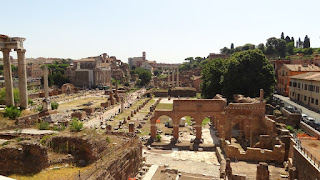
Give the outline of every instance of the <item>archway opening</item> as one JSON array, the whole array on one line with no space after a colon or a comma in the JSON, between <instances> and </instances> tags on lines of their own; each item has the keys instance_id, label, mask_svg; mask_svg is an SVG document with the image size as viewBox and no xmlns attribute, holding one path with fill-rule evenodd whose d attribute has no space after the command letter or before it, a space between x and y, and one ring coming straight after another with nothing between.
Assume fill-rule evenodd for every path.
<instances>
[{"instance_id":1,"label":"archway opening","mask_svg":"<svg viewBox=\"0 0 320 180\"><path fill-rule=\"evenodd\" d=\"M163 115L156 119L156 125L157 129L156 136L156 141L159 142L166 144L169 144L171 141L172 136L173 138L173 120L169 116Z\"/></svg>"},{"instance_id":2,"label":"archway opening","mask_svg":"<svg viewBox=\"0 0 320 180\"><path fill-rule=\"evenodd\" d=\"M231 133L231 144L235 145L236 146L241 150L246 151L248 146L250 146L250 142L249 142L245 139L244 130L243 124L240 122L238 122L232 126Z\"/></svg>"}]
</instances>

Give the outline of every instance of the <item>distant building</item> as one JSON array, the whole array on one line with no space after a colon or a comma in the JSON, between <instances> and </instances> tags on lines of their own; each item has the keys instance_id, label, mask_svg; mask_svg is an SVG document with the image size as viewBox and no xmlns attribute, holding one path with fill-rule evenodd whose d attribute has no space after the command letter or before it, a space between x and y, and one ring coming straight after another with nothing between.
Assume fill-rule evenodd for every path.
<instances>
[{"instance_id":1,"label":"distant building","mask_svg":"<svg viewBox=\"0 0 320 180\"><path fill-rule=\"evenodd\" d=\"M304 73L311 72L320 72L320 67L319 67L315 65L310 65L306 64L302 65L298 64L283 64L283 65L278 71L277 87L278 93L283 95L288 96L289 94L289 88L290 76L292 76Z\"/></svg>"},{"instance_id":2,"label":"distant building","mask_svg":"<svg viewBox=\"0 0 320 180\"><path fill-rule=\"evenodd\" d=\"M128 63L130 67L134 66L137 67L141 67L144 61L145 63L146 59L146 54L144 51L142 54L142 57L134 57L128 58Z\"/></svg>"},{"instance_id":3,"label":"distant building","mask_svg":"<svg viewBox=\"0 0 320 180\"><path fill-rule=\"evenodd\" d=\"M121 62L121 60L117 60L115 56L108 56L105 52L103 55L85 58L79 60L73 61L73 65L67 68L66 75L70 77L71 81L75 86L80 87L92 88L100 86L112 86L111 78L120 80L125 77L129 73L129 69L127 65Z\"/></svg>"},{"instance_id":4,"label":"distant building","mask_svg":"<svg viewBox=\"0 0 320 180\"><path fill-rule=\"evenodd\" d=\"M229 55L225 54L220 54L210 53L208 57L209 60L216 59L216 58L220 58L225 59L229 57Z\"/></svg>"},{"instance_id":5,"label":"distant building","mask_svg":"<svg viewBox=\"0 0 320 180\"><path fill-rule=\"evenodd\" d=\"M293 76L290 77L289 90L289 95L290 99L296 101L300 102L305 105L309 106L317 110L320 110L320 102L319 104L320 98L320 73L318 72L307 72L309 73L305 73Z\"/></svg>"}]
</instances>

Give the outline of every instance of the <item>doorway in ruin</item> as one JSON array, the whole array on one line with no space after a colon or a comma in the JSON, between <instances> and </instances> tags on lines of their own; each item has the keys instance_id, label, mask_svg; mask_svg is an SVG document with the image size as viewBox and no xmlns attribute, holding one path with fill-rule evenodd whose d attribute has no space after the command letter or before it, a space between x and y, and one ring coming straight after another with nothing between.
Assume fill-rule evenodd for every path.
<instances>
[{"instance_id":1,"label":"doorway in ruin","mask_svg":"<svg viewBox=\"0 0 320 180\"><path fill-rule=\"evenodd\" d=\"M232 144L237 147L241 150L246 151L248 146L250 146L250 142L249 142L245 139L243 127L241 122L238 122L232 126L231 133L231 144Z\"/></svg>"},{"instance_id":2,"label":"doorway in ruin","mask_svg":"<svg viewBox=\"0 0 320 180\"><path fill-rule=\"evenodd\" d=\"M171 117L164 115L162 115L156 119L157 132L156 134L161 136L161 142L169 144L173 135L173 121Z\"/></svg>"},{"instance_id":3,"label":"doorway in ruin","mask_svg":"<svg viewBox=\"0 0 320 180\"><path fill-rule=\"evenodd\" d=\"M195 127L196 123L193 117L189 116L184 116L180 118L179 125L179 138L181 141L182 142L187 143L191 141L191 140L196 138L196 132Z\"/></svg>"}]
</instances>

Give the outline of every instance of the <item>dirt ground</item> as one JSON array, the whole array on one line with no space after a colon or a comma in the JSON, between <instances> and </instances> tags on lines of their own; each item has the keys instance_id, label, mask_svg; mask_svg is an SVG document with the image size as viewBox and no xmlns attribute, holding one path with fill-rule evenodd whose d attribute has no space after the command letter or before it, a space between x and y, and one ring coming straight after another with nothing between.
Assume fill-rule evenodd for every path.
<instances>
[{"instance_id":1,"label":"dirt ground","mask_svg":"<svg viewBox=\"0 0 320 180\"><path fill-rule=\"evenodd\" d=\"M257 167L258 163L250 163L242 161L238 161L240 162L231 162L232 172L235 174L240 174L245 175L247 176L247 180L254 180L256 179L256 175ZM270 175L270 179L273 180L282 180L287 178L281 178L280 174L281 175L287 175L287 172L282 167L276 166L272 164L269 164L268 168L269 168Z\"/></svg>"},{"instance_id":2,"label":"dirt ground","mask_svg":"<svg viewBox=\"0 0 320 180\"><path fill-rule=\"evenodd\" d=\"M101 96L93 97L88 97L80 99L78 99L71 101L63 103L60 104L58 110L60 112L64 112L64 111L72 109L72 108L77 109L82 108L89 107L89 106L82 105L91 102L92 102L92 105L90 107L99 107L102 102L106 102L107 101L107 97L102 95Z\"/></svg>"},{"instance_id":3,"label":"dirt ground","mask_svg":"<svg viewBox=\"0 0 320 180\"><path fill-rule=\"evenodd\" d=\"M316 157L319 161L320 159L320 140L312 140L304 139L300 139L301 141L301 145L308 151L312 154L312 156Z\"/></svg>"}]
</instances>

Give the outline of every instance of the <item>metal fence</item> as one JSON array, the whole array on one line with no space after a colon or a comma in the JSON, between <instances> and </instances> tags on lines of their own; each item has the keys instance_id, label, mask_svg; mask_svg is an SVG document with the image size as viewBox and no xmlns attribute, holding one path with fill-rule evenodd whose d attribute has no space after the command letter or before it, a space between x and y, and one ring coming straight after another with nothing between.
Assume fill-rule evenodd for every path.
<instances>
[{"instance_id":1,"label":"metal fence","mask_svg":"<svg viewBox=\"0 0 320 180\"><path fill-rule=\"evenodd\" d=\"M300 140L296 135L297 134L294 134L293 139L295 141L297 149L298 150L317 168L320 172L320 161L306 149L301 145L301 141Z\"/></svg>"}]
</instances>

